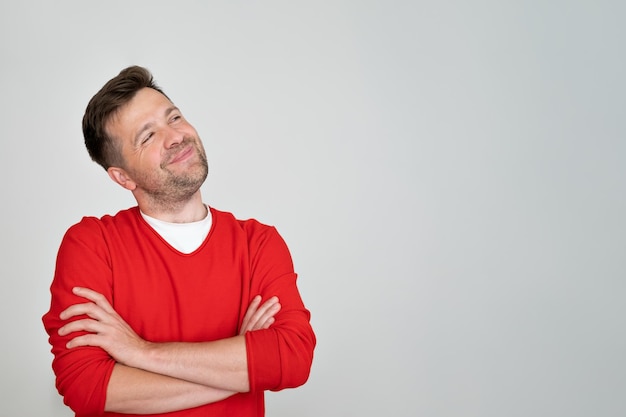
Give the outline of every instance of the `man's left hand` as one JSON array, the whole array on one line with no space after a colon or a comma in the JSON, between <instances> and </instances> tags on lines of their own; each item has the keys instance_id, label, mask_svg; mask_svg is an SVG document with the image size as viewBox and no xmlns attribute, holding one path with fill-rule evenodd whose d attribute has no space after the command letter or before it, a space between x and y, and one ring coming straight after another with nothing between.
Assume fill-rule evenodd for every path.
<instances>
[{"instance_id":1,"label":"man's left hand","mask_svg":"<svg viewBox=\"0 0 626 417\"><path fill-rule=\"evenodd\" d=\"M76 304L69 307L60 314L61 320L67 320L73 317L84 315L89 317L70 322L59 329L58 334L64 336L74 332L84 331L89 333L72 338L65 346L69 349L81 346L97 346L103 349L113 357L117 362L131 366L133 360L149 343L138 336L134 331L119 315L103 295L87 288L75 287L73 293L90 301L89 303Z\"/></svg>"}]
</instances>

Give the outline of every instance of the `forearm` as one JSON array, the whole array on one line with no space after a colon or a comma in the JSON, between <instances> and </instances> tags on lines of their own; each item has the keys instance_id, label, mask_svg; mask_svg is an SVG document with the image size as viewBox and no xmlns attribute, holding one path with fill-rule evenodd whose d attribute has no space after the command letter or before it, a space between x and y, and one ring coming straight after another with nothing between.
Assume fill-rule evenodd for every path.
<instances>
[{"instance_id":1,"label":"forearm","mask_svg":"<svg viewBox=\"0 0 626 417\"><path fill-rule=\"evenodd\" d=\"M236 392L223 390L193 383L179 379L153 373L119 364L116 364L108 384L105 411L129 414L153 414L171 412L195 407L219 401L232 395Z\"/></svg>"},{"instance_id":2,"label":"forearm","mask_svg":"<svg viewBox=\"0 0 626 417\"><path fill-rule=\"evenodd\" d=\"M248 392L250 388L248 375L246 345L244 336L239 336L210 342L196 343L150 343L129 365L151 372L190 382L223 390L237 392Z\"/></svg>"}]
</instances>

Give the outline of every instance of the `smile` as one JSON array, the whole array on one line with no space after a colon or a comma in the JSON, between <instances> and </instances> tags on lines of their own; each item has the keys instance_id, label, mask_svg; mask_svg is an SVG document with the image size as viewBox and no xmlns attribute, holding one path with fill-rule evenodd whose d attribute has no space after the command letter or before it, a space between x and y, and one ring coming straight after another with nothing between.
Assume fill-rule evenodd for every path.
<instances>
[{"instance_id":1,"label":"smile","mask_svg":"<svg viewBox=\"0 0 626 417\"><path fill-rule=\"evenodd\" d=\"M187 146L187 147L178 153L173 156L168 162L167 165L172 164L180 162L187 159L192 155L194 150L193 146Z\"/></svg>"}]
</instances>

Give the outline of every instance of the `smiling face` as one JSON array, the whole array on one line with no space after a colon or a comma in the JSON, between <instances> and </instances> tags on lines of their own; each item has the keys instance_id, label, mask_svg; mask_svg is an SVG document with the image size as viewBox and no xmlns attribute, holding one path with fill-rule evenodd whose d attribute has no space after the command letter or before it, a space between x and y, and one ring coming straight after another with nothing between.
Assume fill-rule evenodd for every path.
<instances>
[{"instance_id":1,"label":"smiling face","mask_svg":"<svg viewBox=\"0 0 626 417\"><path fill-rule=\"evenodd\" d=\"M132 191L140 205L144 203L154 206L167 207L183 203L191 198L199 189L208 174L208 165L204 149L196 131L184 118L181 112L169 99L159 92L150 88L143 88L125 105L114 114L106 125L108 134L118 142L124 166L108 168L108 172L112 179L124 187Z\"/></svg>"}]
</instances>

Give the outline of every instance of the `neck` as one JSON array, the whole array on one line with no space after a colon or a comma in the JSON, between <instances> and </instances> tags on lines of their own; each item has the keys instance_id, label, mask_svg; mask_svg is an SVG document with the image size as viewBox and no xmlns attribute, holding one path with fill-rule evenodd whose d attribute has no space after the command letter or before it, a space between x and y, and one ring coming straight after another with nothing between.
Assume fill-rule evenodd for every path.
<instances>
[{"instance_id":1,"label":"neck","mask_svg":"<svg viewBox=\"0 0 626 417\"><path fill-rule=\"evenodd\" d=\"M174 202L170 201L165 202L161 200L157 201L147 198L141 198L135 195L139 208L143 213L149 216L166 222L175 223L188 223L200 221L206 218L208 209L206 205L203 203L200 191L199 190L189 198L183 201L178 201Z\"/></svg>"}]
</instances>

